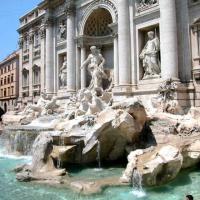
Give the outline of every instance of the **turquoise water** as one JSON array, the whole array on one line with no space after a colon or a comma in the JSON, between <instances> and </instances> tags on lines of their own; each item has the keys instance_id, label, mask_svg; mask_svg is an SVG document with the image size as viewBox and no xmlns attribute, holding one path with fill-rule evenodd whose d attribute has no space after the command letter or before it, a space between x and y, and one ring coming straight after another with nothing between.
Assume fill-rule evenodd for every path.
<instances>
[{"instance_id":1,"label":"turquoise water","mask_svg":"<svg viewBox=\"0 0 200 200\"><path fill-rule=\"evenodd\" d=\"M185 171L180 174L177 179L170 184L162 187L144 189L145 193L144 193L142 198L138 198L138 193L134 193L131 187L118 187L108 188L104 190L102 194L90 196L84 196L73 192L69 190L51 187L29 183L23 183L17 182L15 178L15 174L11 171L15 166L25 162L27 162L27 158L23 158L8 157L1 154L0 157L0 200L53 200L118 200L134 200L138 199L145 200L159 200L163 199L168 200L180 200L184 199L184 195L188 193L193 194L195 199L200 199L200 169L194 169ZM72 175L82 178L85 177L104 177L108 175L121 174L121 167L114 169L115 168L105 169L101 172L98 172L93 169L88 169L76 170L72 171Z\"/></svg>"}]
</instances>

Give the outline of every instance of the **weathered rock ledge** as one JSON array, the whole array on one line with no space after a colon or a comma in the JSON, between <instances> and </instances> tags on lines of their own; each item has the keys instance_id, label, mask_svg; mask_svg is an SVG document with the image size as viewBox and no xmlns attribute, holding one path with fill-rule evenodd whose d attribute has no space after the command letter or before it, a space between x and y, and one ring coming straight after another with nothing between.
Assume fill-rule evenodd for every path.
<instances>
[{"instance_id":1,"label":"weathered rock ledge","mask_svg":"<svg viewBox=\"0 0 200 200\"><path fill-rule=\"evenodd\" d=\"M200 135L199 126L199 117L196 116L192 118L190 113L184 116L175 116L170 114L162 113L158 113L151 116L152 121L151 128L156 138L157 144L154 148L149 148L144 150L140 149L130 152L128 156L128 163L126 168L123 174L119 180L123 183L131 183L133 175L135 170L137 170L141 176L143 181L143 185L148 186L155 186L165 184L174 179L182 169L195 166L196 164L200 163L200 144L199 133Z\"/></svg>"}]
</instances>

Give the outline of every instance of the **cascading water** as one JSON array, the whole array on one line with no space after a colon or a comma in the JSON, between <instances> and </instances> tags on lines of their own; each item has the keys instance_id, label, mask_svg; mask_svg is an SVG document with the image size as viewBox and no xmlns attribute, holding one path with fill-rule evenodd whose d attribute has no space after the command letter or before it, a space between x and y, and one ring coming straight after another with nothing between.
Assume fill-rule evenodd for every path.
<instances>
[{"instance_id":1,"label":"cascading water","mask_svg":"<svg viewBox=\"0 0 200 200\"><path fill-rule=\"evenodd\" d=\"M96 170L102 170L101 165L101 153L100 155L101 147L99 139L97 142L97 150L96 148L97 155L97 159L96 157L98 164L98 169Z\"/></svg>"},{"instance_id":2,"label":"cascading water","mask_svg":"<svg viewBox=\"0 0 200 200\"><path fill-rule=\"evenodd\" d=\"M31 148L34 141L38 133L26 130L6 130L1 136L1 138L5 147L6 148L8 153L19 153L23 155L29 155L31 152Z\"/></svg>"},{"instance_id":3,"label":"cascading water","mask_svg":"<svg viewBox=\"0 0 200 200\"><path fill-rule=\"evenodd\" d=\"M140 197L144 197L146 195L142 187L142 177L138 170L136 169L133 170L132 179L132 185L133 189L132 193L136 196L140 198Z\"/></svg>"},{"instance_id":4,"label":"cascading water","mask_svg":"<svg viewBox=\"0 0 200 200\"><path fill-rule=\"evenodd\" d=\"M64 146L65 144L65 138L66 137L62 136L62 133L59 138L59 146ZM62 162L60 156L58 156L57 165L57 167L58 169L62 167Z\"/></svg>"}]
</instances>

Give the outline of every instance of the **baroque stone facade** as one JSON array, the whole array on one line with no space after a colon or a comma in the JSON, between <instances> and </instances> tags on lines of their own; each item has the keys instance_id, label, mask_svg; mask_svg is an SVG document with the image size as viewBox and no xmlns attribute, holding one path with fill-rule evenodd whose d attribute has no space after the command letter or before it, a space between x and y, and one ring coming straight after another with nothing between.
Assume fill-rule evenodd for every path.
<instances>
[{"instance_id":1,"label":"baroque stone facade","mask_svg":"<svg viewBox=\"0 0 200 200\"><path fill-rule=\"evenodd\" d=\"M200 18L199 10L200 8L200 1L196 0L96 0L51 0L53 1L43 0L36 8L20 18L19 36L20 56L20 84L19 103L32 103L36 102L42 91L50 95L68 95L89 86L91 79L91 75L87 68L80 68L90 53L90 47L95 45L105 59L104 71L112 76L113 84L112 90L116 101L128 96L138 96L141 98L151 97L157 93L160 84L169 79L177 83L176 98L182 106L200 106L200 58L199 46Z\"/></svg>"}]
</instances>

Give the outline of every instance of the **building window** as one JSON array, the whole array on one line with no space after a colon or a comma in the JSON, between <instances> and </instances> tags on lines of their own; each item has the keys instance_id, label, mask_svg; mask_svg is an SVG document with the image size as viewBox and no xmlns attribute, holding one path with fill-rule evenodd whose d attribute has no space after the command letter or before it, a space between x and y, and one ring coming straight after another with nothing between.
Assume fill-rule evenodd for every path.
<instances>
[{"instance_id":1,"label":"building window","mask_svg":"<svg viewBox=\"0 0 200 200\"><path fill-rule=\"evenodd\" d=\"M1 74L3 74L3 69L1 69Z\"/></svg>"},{"instance_id":2,"label":"building window","mask_svg":"<svg viewBox=\"0 0 200 200\"><path fill-rule=\"evenodd\" d=\"M40 39L38 31L36 31L34 37L34 47L38 47L40 44Z\"/></svg>"},{"instance_id":3,"label":"building window","mask_svg":"<svg viewBox=\"0 0 200 200\"><path fill-rule=\"evenodd\" d=\"M1 97L3 97L3 89L1 89Z\"/></svg>"},{"instance_id":4,"label":"building window","mask_svg":"<svg viewBox=\"0 0 200 200\"><path fill-rule=\"evenodd\" d=\"M6 73L6 66L4 69L4 73Z\"/></svg>"},{"instance_id":5,"label":"building window","mask_svg":"<svg viewBox=\"0 0 200 200\"><path fill-rule=\"evenodd\" d=\"M7 82L9 85L10 81L10 75L8 75Z\"/></svg>"},{"instance_id":6,"label":"building window","mask_svg":"<svg viewBox=\"0 0 200 200\"><path fill-rule=\"evenodd\" d=\"M33 68L33 85L36 85L40 84L40 67L36 65L34 65Z\"/></svg>"},{"instance_id":7,"label":"building window","mask_svg":"<svg viewBox=\"0 0 200 200\"><path fill-rule=\"evenodd\" d=\"M8 87L8 96L10 96L10 87Z\"/></svg>"},{"instance_id":8,"label":"building window","mask_svg":"<svg viewBox=\"0 0 200 200\"><path fill-rule=\"evenodd\" d=\"M29 85L29 71L28 70L24 68L22 72L22 83L23 87L25 87Z\"/></svg>"},{"instance_id":9,"label":"building window","mask_svg":"<svg viewBox=\"0 0 200 200\"><path fill-rule=\"evenodd\" d=\"M4 97L6 97L7 96L6 89L5 87L4 92Z\"/></svg>"},{"instance_id":10,"label":"building window","mask_svg":"<svg viewBox=\"0 0 200 200\"><path fill-rule=\"evenodd\" d=\"M14 95L14 86L12 86L11 89L11 95Z\"/></svg>"},{"instance_id":11,"label":"building window","mask_svg":"<svg viewBox=\"0 0 200 200\"><path fill-rule=\"evenodd\" d=\"M8 65L8 71L10 71L10 65Z\"/></svg>"},{"instance_id":12,"label":"building window","mask_svg":"<svg viewBox=\"0 0 200 200\"><path fill-rule=\"evenodd\" d=\"M4 77L4 85L6 85L6 77Z\"/></svg>"},{"instance_id":13,"label":"building window","mask_svg":"<svg viewBox=\"0 0 200 200\"><path fill-rule=\"evenodd\" d=\"M28 37L27 36L24 40L23 47L24 52L25 51L29 49L28 47L29 47Z\"/></svg>"},{"instance_id":14,"label":"building window","mask_svg":"<svg viewBox=\"0 0 200 200\"><path fill-rule=\"evenodd\" d=\"M14 74L11 74L11 83L14 82Z\"/></svg>"}]
</instances>

